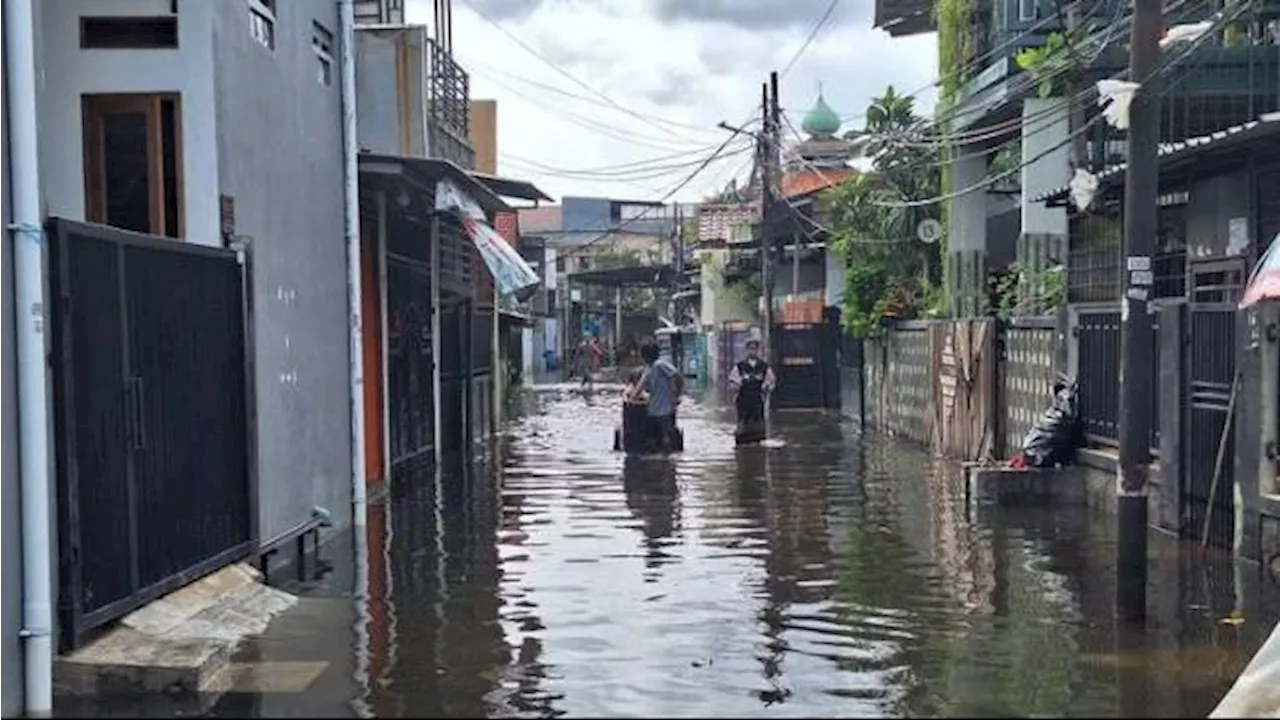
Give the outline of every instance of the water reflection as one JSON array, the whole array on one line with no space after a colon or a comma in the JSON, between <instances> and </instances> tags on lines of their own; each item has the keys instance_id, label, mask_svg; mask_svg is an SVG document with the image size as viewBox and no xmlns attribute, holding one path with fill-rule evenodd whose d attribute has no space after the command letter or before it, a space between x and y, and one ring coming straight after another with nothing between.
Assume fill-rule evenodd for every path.
<instances>
[{"instance_id":1,"label":"water reflection","mask_svg":"<svg viewBox=\"0 0 1280 720\"><path fill-rule=\"evenodd\" d=\"M352 670L354 691L329 676L308 688L309 708L332 696L328 714L435 717L676 716L1204 716L1279 617L1275 588L1212 555L1153 538L1148 631L1119 634L1112 620L1114 533L1112 523L1069 511L1005 510L969 519L958 469L886 439L862 440L831 416L781 414L774 426L784 446L734 448L730 423L719 409L692 403L681 412L688 451L672 458L625 457L610 451L618 410L615 392L562 387L531 394L490 468L401 469L391 499L371 506L353 612L356 629L345 659L316 650L318 658ZM289 704L247 696L227 701L225 714L290 715ZM343 638L349 630L316 621L310 633ZM1234 610L1247 619L1241 626L1218 622Z\"/></svg>"},{"instance_id":2,"label":"water reflection","mask_svg":"<svg viewBox=\"0 0 1280 720\"><path fill-rule=\"evenodd\" d=\"M728 425L716 409L694 405L682 414L689 450L672 458L620 456L609 451L617 406L603 387L592 394L563 388L529 397L526 418L514 427L492 471L454 471L398 484L411 487L391 503L396 533L387 532L387 574L381 596L370 572L369 621L397 628L370 673L368 704L376 716L753 715L859 716L1205 714L1277 617L1257 588L1234 588L1233 575L1205 576L1211 557L1190 558L1177 543L1153 543L1153 618L1149 632L1118 635L1111 619L1113 528L1078 513L1010 510L968 519L959 472L889 440L861 442L849 428L826 416L782 416L776 424L784 446L733 448ZM1217 623L1238 595L1257 621L1230 627ZM378 655L378 631L370 631L370 654Z\"/></svg>"}]
</instances>

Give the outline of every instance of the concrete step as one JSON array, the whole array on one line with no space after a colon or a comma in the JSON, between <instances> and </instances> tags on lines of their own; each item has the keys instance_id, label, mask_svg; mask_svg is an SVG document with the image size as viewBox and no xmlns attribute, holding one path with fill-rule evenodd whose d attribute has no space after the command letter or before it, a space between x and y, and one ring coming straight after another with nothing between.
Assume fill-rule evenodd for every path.
<instances>
[{"instance_id":1,"label":"concrete step","mask_svg":"<svg viewBox=\"0 0 1280 720\"><path fill-rule=\"evenodd\" d=\"M260 573L246 564L232 565L159 599L122 619L101 637L56 660L54 671L55 691L63 695L113 695L156 692L183 693L204 691L229 666L233 652L241 640L264 633L273 617L297 604L297 597L260 583Z\"/></svg>"}]
</instances>

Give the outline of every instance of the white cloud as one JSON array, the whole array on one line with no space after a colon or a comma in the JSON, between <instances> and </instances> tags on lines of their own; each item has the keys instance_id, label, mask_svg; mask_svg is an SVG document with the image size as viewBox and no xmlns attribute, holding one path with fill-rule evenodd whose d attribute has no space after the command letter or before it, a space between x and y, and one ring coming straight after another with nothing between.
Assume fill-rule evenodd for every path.
<instances>
[{"instance_id":1,"label":"white cloud","mask_svg":"<svg viewBox=\"0 0 1280 720\"><path fill-rule=\"evenodd\" d=\"M761 29L758 9L736 21L727 4L703 2L707 13L683 13L662 21L657 5L639 0L608 3L558 0L500 2L471 0L509 32L561 68L624 108L669 122L641 120L609 105L532 54L461 2L454 3L453 48L458 61L472 74L471 97L498 99L500 173L531 180L553 195L598 195L655 199L690 174L694 167L669 167L698 161L727 136L717 122L741 123L758 115L760 88L770 70L782 68L801 45L821 11L799 2L795 8L814 17ZM780 83L781 101L798 126L800 114L813 103L820 82L828 103L844 116L859 115L870 99L890 83L903 92L927 86L936 75L936 41L933 35L895 40L868 25L869 7L839 12ZM724 183L750 159L746 153L714 163L675 197L693 201ZM629 184L623 174L605 180L559 176L549 170L588 170L670 156L664 169L644 171ZM422 0L407 2L409 22L431 24L431 5ZM921 93L920 111L932 108L933 92Z\"/></svg>"}]
</instances>

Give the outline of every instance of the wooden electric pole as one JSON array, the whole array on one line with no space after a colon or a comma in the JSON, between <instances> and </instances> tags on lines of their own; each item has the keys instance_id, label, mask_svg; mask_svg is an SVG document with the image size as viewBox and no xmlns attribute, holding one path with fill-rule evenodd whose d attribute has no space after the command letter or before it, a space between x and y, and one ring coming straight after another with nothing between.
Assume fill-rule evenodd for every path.
<instances>
[{"instance_id":1,"label":"wooden electric pole","mask_svg":"<svg viewBox=\"0 0 1280 720\"><path fill-rule=\"evenodd\" d=\"M1118 524L1116 606L1118 619L1129 621L1145 620L1147 573L1147 486L1150 458L1154 382L1151 360L1154 348L1151 311L1152 261L1157 223L1158 173L1157 154L1160 129L1159 96L1153 76L1159 57L1158 39L1161 28L1161 0L1135 0L1130 42L1130 82L1140 83L1129 109L1128 152L1123 213L1124 254L1121 308L1121 340L1119 434L1119 458L1117 484Z\"/></svg>"}]
</instances>

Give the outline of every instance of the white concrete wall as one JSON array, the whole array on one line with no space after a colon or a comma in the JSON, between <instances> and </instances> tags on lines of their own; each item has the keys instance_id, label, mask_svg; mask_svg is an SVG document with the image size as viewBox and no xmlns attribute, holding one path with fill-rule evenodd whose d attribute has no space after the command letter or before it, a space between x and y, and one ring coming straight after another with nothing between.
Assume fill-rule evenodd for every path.
<instances>
[{"instance_id":1,"label":"white concrete wall","mask_svg":"<svg viewBox=\"0 0 1280 720\"><path fill-rule=\"evenodd\" d=\"M220 246L212 17L225 6L218 2L179 2L179 50L81 50L79 46L79 17L84 16L152 16L169 14L170 0L56 0L56 6L43 9L41 31L43 82L39 89L41 94L40 151L47 214L78 220L85 219L83 139L81 98L83 94L168 92L181 94L182 156L186 240Z\"/></svg>"},{"instance_id":2,"label":"white concrete wall","mask_svg":"<svg viewBox=\"0 0 1280 720\"><path fill-rule=\"evenodd\" d=\"M987 192L984 188L956 196L951 202L948 212L948 249L952 252L984 250L986 244ZM987 174L988 160L974 147L962 147L957 152L962 156L949 166L948 170L951 174L951 192L958 192L971 188L983 182Z\"/></svg>"},{"instance_id":3,"label":"white concrete wall","mask_svg":"<svg viewBox=\"0 0 1280 720\"><path fill-rule=\"evenodd\" d=\"M842 303L842 297L845 287L845 271L842 258L835 252L828 250L824 252L825 264L825 306L830 307L840 307Z\"/></svg>"},{"instance_id":4,"label":"white concrete wall","mask_svg":"<svg viewBox=\"0 0 1280 720\"><path fill-rule=\"evenodd\" d=\"M1070 129L1067 101L1063 98L1032 98L1024 101L1021 147L1023 163L1044 154L1044 156L1023 166L1021 172L1022 201L1021 208L1022 234L1066 235L1068 228L1065 208L1048 208L1044 202L1032 202L1028 200L1069 183L1070 177L1070 144L1068 140Z\"/></svg>"}]
</instances>

